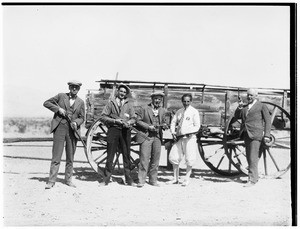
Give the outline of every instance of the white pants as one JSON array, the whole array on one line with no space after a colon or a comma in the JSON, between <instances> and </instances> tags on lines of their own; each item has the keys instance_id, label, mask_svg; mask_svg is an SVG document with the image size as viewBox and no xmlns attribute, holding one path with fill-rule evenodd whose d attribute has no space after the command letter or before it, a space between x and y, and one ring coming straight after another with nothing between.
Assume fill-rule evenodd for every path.
<instances>
[{"instance_id":1,"label":"white pants","mask_svg":"<svg viewBox=\"0 0 300 229\"><path fill-rule=\"evenodd\" d=\"M198 151L197 139L195 135L193 135L187 138L182 138L177 142L173 145L169 155L169 159L170 163L174 164L179 165L183 157L185 156L186 165L191 166L193 166L195 164Z\"/></svg>"}]
</instances>

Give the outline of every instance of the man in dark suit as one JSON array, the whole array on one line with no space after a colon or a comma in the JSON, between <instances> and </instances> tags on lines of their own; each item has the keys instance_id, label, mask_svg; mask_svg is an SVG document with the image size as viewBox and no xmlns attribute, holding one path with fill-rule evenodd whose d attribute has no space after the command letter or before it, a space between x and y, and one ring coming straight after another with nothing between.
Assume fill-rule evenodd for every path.
<instances>
[{"instance_id":1,"label":"man in dark suit","mask_svg":"<svg viewBox=\"0 0 300 229\"><path fill-rule=\"evenodd\" d=\"M257 100L258 94L257 89L249 89L247 92L247 96L248 104L244 105L242 101L239 101L239 105L235 112L235 118L241 118L242 122L240 132L240 137L244 138L246 151L246 156L249 168L248 169L248 181L245 187L250 187L254 185L258 182L259 177L258 172L259 153L262 141L266 142L266 143L270 142L271 119L269 111L266 105Z\"/></svg>"},{"instance_id":2,"label":"man in dark suit","mask_svg":"<svg viewBox=\"0 0 300 229\"><path fill-rule=\"evenodd\" d=\"M54 116L51 122L51 133L53 132L54 139L53 137L52 157L50 169L49 179L47 183L45 188L48 189L52 188L55 184L60 164L64 146L65 142L66 159L65 176L65 180L67 185L72 187L76 187L72 181L73 167L73 161L77 143L77 137L74 133L74 130L77 130L80 134L80 126L84 121L85 114L85 110L84 101L77 96L79 90L82 83L73 80L68 82L70 93L61 93L45 101L43 105L54 113ZM66 115L71 121L71 123L67 122Z\"/></svg>"},{"instance_id":3,"label":"man in dark suit","mask_svg":"<svg viewBox=\"0 0 300 229\"><path fill-rule=\"evenodd\" d=\"M139 135L136 136L136 141L141 144L140 147L140 159L138 176L139 180L137 187L143 187L148 173L149 176L149 184L155 186L159 186L157 180L157 176L158 170L161 151L162 133L162 129L166 129L167 127L165 116L165 109L160 106L164 96L164 92L155 92L151 94L152 102L138 111L137 120L137 128L146 134L149 138L149 140L144 138Z\"/></svg>"},{"instance_id":4,"label":"man in dark suit","mask_svg":"<svg viewBox=\"0 0 300 229\"><path fill-rule=\"evenodd\" d=\"M105 186L109 184L111 175L113 171L113 159L118 149L123 155L124 170L125 174L125 183L130 186L136 186L131 176L130 148L131 144L131 131L129 127L136 122L136 117L134 109L131 103L128 101L127 96L130 92L130 88L124 84L120 84L117 91L116 96L113 96L108 102L104 108L101 114L100 119L108 128L107 137L107 157L106 164L104 172L104 182L99 184Z\"/></svg>"}]
</instances>

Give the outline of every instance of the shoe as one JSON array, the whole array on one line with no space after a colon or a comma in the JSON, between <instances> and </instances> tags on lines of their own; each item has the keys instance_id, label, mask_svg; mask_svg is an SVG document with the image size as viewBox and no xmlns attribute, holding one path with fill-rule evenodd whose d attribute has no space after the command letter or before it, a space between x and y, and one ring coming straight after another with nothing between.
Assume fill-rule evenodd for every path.
<instances>
[{"instance_id":1,"label":"shoe","mask_svg":"<svg viewBox=\"0 0 300 229\"><path fill-rule=\"evenodd\" d=\"M45 189L50 189L56 184L53 182L48 182L45 187Z\"/></svg>"},{"instance_id":2,"label":"shoe","mask_svg":"<svg viewBox=\"0 0 300 229\"><path fill-rule=\"evenodd\" d=\"M190 182L185 180L182 184L181 186L185 187L189 185Z\"/></svg>"},{"instance_id":3,"label":"shoe","mask_svg":"<svg viewBox=\"0 0 300 229\"><path fill-rule=\"evenodd\" d=\"M76 185L74 183L70 182L66 182L66 186L67 185L70 187L76 188Z\"/></svg>"},{"instance_id":4,"label":"shoe","mask_svg":"<svg viewBox=\"0 0 300 229\"><path fill-rule=\"evenodd\" d=\"M151 185L156 187L160 187L160 185L156 182L152 183L148 183Z\"/></svg>"},{"instance_id":5,"label":"shoe","mask_svg":"<svg viewBox=\"0 0 300 229\"><path fill-rule=\"evenodd\" d=\"M128 186L137 187L137 184L133 182L127 182L126 185Z\"/></svg>"},{"instance_id":6,"label":"shoe","mask_svg":"<svg viewBox=\"0 0 300 229\"><path fill-rule=\"evenodd\" d=\"M179 184L179 181L177 180L169 180L171 181L167 181L166 184L168 185L175 184Z\"/></svg>"},{"instance_id":7,"label":"shoe","mask_svg":"<svg viewBox=\"0 0 300 229\"><path fill-rule=\"evenodd\" d=\"M137 185L138 188L142 188L144 185L145 184L139 183Z\"/></svg>"},{"instance_id":8,"label":"shoe","mask_svg":"<svg viewBox=\"0 0 300 229\"><path fill-rule=\"evenodd\" d=\"M100 187L104 186L108 186L108 183L104 182L101 182L101 184L100 182L98 186L102 186Z\"/></svg>"},{"instance_id":9,"label":"shoe","mask_svg":"<svg viewBox=\"0 0 300 229\"><path fill-rule=\"evenodd\" d=\"M256 184L252 182L248 182L243 186L246 187L252 187Z\"/></svg>"}]
</instances>

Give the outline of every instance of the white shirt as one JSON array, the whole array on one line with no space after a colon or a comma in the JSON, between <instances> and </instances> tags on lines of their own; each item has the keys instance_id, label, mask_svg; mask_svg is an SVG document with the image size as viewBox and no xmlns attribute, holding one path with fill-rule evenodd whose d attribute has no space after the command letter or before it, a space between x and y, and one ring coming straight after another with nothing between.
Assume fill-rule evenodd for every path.
<instances>
[{"instance_id":1,"label":"white shirt","mask_svg":"<svg viewBox=\"0 0 300 229\"><path fill-rule=\"evenodd\" d=\"M73 98L71 96L69 102L70 100L70 105L71 107L74 103L76 99L77 98Z\"/></svg>"},{"instance_id":2,"label":"white shirt","mask_svg":"<svg viewBox=\"0 0 300 229\"><path fill-rule=\"evenodd\" d=\"M116 101L119 107L123 106L125 102L125 99L122 99L122 100L118 97L116 97Z\"/></svg>"},{"instance_id":3,"label":"white shirt","mask_svg":"<svg viewBox=\"0 0 300 229\"><path fill-rule=\"evenodd\" d=\"M156 109L153 104L151 104L152 110L155 117L158 116L158 110L159 108Z\"/></svg>"},{"instance_id":4,"label":"white shirt","mask_svg":"<svg viewBox=\"0 0 300 229\"><path fill-rule=\"evenodd\" d=\"M256 99L250 104L248 104L248 109L249 111L256 102L258 100Z\"/></svg>"},{"instance_id":5,"label":"white shirt","mask_svg":"<svg viewBox=\"0 0 300 229\"><path fill-rule=\"evenodd\" d=\"M174 116L171 122L171 128L170 126L171 132L172 134L176 134L177 136L184 135L190 133L197 132L200 128L200 116L198 110L193 107L191 106L192 105L188 106L186 110L183 108L179 109ZM174 129L177 127L177 130ZM181 123L181 119L182 119L182 123ZM180 122L182 126L180 126Z\"/></svg>"}]
</instances>

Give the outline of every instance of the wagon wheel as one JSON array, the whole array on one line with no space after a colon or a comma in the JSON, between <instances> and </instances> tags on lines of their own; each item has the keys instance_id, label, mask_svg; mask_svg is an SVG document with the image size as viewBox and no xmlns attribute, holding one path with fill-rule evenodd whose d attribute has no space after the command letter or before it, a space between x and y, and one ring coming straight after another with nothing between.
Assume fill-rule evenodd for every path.
<instances>
[{"instance_id":1,"label":"wagon wheel","mask_svg":"<svg viewBox=\"0 0 300 229\"><path fill-rule=\"evenodd\" d=\"M87 138L86 142L87 141L86 145L87 147L86 154L88 161L93 169L95 171L102 176L104 175L103 173L107 157L107 128L99 119L93 123L86 134ZM138 157L139 151L138 145L132 140L131 145L131 153L130 158L132 165L131 171L138 165L139 161ZM114 170L113 173L122 173L121 168L124 168L122 163L123 159L121 153L117 152L114 157L113 166ZM134 137L136 133L132 133L132 137ZM117 167L119 169L116 169L116 165Z\"/></svg>"},{"instance_id":2,"label":"wagon wheel","mask_svg":"<svg viewBox=\"0 0 300 229\"><path fill-rule=\"evenodd\" d=\"M290 116L288 112L279 106L275 104L267 102L262 102L267 105L271 116L271 143L267 144L262 144L260 151L260 155L264 159L259 161L259 173L265 176L269 176L273 177L278 178L284 174L289 170L290 166ZM228 121L225 130L224 138L224 142L226 142L225 147L228 152L232 152L230 159L238 169L242 172L247 175L249 170L247 170L248 164L246 158L246 154L245 150L244 141L239 139L239 132L240 128L241 120L234 120L232 116Z\"/></svg>"},{"instance_id":3,"label":"wagon wheel","mask_svg":"<svg viewBox=\"0 0 300 229\"><path fill-rule=\"evenodd\" d=\"M207 136L204 137L202 134L203 133L200 129L200 133L197 138L198 143L198 147L200 155L206 165L214 172L224 176L234 176L242 174L236 167L234 163L230 160L229 161L230 156L226 155L230 152L225 149L223 139L223 134L219 134L215 136L209 134L209 137Z\"/></svg>"}]
</instances>

